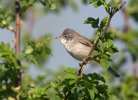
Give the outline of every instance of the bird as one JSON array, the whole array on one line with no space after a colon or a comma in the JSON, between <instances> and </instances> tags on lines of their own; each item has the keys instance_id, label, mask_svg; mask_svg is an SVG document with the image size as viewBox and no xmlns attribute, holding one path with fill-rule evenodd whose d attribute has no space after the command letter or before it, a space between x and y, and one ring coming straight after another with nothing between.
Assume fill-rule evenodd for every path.
<instances>
[{"instance_id":1,"label":"bird","mask_svg":"<svg viewBox=\"0 0 138 100\"><path fill-rule=\"evenodd\" d=\"M66 28L61 35L55 38L55 39L59 39L64 46L66 50L71 56L77 60L82 61L83 61L84 58L87 57L93 45L93 44L89 39L84 36L81 35L74 30L70 28ZM117 78L121 76L114 70L114 69L109 66L109 68L107 69L111 74ZM95 48L96 50L98 49L96 48Z\"/></svg>"}]
</instances>

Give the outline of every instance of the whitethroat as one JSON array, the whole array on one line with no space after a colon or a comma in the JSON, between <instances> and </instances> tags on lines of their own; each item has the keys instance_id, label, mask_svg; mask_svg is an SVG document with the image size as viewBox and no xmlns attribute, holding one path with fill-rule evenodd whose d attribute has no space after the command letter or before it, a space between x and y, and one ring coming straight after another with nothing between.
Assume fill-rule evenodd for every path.
<instances>
[{"instance_id":1,"label":"whitethroat","mask_svg":"<svg viewBox=\"0 0 138 100\"><path fill-rule=\"evenodd\" d=\"M78 60L83 61L84 58L87 57L93 45L93 44L90 40L83 36L79 34L74 30L69 28L66 28L61 35L61 36L56 37L55 39L59 39L64 46L67 52L74 58ZM110 67L107 69L113 76L117 77L121 77L120 76L115 70Z\"/></svg>"}]
</instances>

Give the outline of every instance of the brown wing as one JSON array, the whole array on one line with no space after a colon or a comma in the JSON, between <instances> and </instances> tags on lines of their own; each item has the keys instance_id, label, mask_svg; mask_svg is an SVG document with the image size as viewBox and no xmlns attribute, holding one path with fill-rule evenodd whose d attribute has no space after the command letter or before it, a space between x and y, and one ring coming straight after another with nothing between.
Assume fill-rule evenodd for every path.
<instances>
[{"instance_id":1,"label":"brown wing","mask_svg":"<svg viewBox=\"0 0 138 100\"><path fill-rule=\"evenodd\" d=\"M92 47L93 46L93 42L86 38L87 37L81 36L83 37L79 37L78 42L87 46ZM101 52L98 48L97 46L95 49L96 50L99 52Z\"/></svg>"},{"instance_id":2,"label":"brown wing","mask_svg":"<svg viewBox=\"0 0 138 100\"><path fill-rule=\"evenodd\" d=\"M92 45L91 41L85 37L84 36L80 36L82 37L79 37L78 42L83 44L84 45L91 47Z\"/></svg>"}]
</instances>

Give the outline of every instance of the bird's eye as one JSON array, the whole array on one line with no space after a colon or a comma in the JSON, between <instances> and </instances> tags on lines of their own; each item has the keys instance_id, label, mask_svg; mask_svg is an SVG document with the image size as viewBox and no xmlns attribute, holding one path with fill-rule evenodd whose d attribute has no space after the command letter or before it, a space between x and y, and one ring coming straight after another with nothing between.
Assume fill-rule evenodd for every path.
<instances>
[{"instance_id":1,"label":"bird's eye","mask_svg":"<svg viewBox=\"0 0 138 100\"><path fill-rule=\"evenodd\" d=\"M67 35L63 36L66 37L67 37Z\"/></svg>"}]
</instances>

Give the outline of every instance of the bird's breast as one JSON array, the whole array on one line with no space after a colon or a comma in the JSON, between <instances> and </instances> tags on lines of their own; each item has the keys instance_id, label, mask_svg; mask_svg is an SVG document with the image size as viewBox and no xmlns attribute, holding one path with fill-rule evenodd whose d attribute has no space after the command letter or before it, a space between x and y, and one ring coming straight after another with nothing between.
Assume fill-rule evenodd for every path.
<instances>
[{"instance_id":1,"label":"bird's breast","mask_svg":"<svg viewBox=\"0 0 138 100\"><path fill-rule=\"evenodd\" d=\"M91 47L84 45L78 42L77 43L73 42L68 43L64 44L65 48L70 55L76 59L82 61L84 57L86 57L89 53L91 49Z\"/></svg>"}]
</instances>

